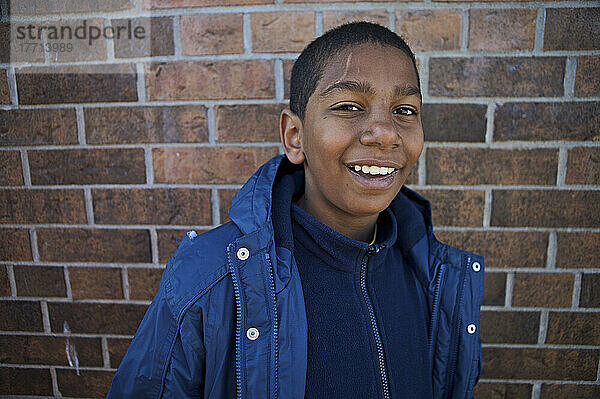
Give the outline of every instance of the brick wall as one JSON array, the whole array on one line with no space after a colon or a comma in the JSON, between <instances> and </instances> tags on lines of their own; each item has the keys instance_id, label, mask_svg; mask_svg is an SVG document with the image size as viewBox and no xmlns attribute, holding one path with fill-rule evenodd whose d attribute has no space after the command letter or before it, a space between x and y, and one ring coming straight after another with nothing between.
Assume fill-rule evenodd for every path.
<instances>
[{"instance_id":1,"label":"brick wall","mask_svg":"<svg viewBox=\"0 0 600 399\"><path fill-rule=\"evenodd\" d=\"M481 327L484 362L477 398L576 398L600 397L600 8L595 1L502 1L342 2L242 0L106 0L98 11L93 0L65 0L59 13L45 2L30 0L38 4L34 24L56 21L73 25L85 20L117 25L132 17L151 26L152 42L143 49L100 39L91 50L76 42L71 53L33 54L18 62L7 63L8 40L0 43L0 178L0 395L102 397L156 288L162 269L187 230L205 231L227 220L227 210L233 194L260 164L279 152L277 117L288 96L288 79L294 58L311 39L339 23L357 18L378 22L403 35L417 53L424 96L425 150L408 183L432 201L437 236L443 241L485 255L487 268ZM79 74L65 66L81 64ZM9 0L2 0L4 22ZM6 21L0 31L6 37Z\"/></svg>"}]
</instances>

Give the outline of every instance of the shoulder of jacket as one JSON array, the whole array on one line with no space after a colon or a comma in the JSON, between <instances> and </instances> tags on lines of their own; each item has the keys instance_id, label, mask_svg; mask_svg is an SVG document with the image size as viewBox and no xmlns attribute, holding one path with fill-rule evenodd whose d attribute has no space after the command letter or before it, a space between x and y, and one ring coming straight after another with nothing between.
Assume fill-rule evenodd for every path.
<instances>
[{"instance_id":1,"label":"shoulder of jacket","mask_svg":"<svg viewBox=\"0 0 600 399\"><path fill-rule=\"evenodd\" d=\"M436 236L432 234L433 239L431 241L431 254L436 257L443 263L449 264L459 269L466 263L472 264L474 262L479 262L481 266L483 266L484 258L482 255L458 248L446 243L439 241Z\"/></svg>"}]
</instances>

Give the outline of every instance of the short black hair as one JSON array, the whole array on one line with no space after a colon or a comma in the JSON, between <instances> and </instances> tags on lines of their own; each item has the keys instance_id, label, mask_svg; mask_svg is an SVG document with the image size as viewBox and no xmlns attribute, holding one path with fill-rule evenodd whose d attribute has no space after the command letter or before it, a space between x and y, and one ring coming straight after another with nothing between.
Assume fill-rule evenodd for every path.
<instances>
[{"instance_id":1,"label":"short black hair","mask_svg":"<svg viewBox=\"0 0 600 399\"><path fill-rule=\"evenodd\" d=\"M332 58L348 47L365 43L371 43L395 47L401 50L411 58L417 77L420 91L419 75L416 65L415 56L409 46L399 35L380 25L368 22L361 21L344 24L328 31L323 35L313 41L304 49L295 62L292 69L290 87L290 109L304 121L305 112L309 97L313 94L322 76L326 64Z\"/></svg>"}]
</instances>

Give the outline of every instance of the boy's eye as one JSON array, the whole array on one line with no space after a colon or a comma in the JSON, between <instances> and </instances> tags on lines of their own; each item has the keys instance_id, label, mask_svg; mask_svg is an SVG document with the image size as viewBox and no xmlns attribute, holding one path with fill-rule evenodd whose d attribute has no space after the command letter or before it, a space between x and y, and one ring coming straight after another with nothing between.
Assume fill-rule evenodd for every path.
<instances>
[{"instance_id":1,"label":"boy's eye","mask_svg":"<svg viewBox=\"0 0 600 399\"><path fill-rule=\"evenodd\" d=\"M360 108L353 104L341 104L334 107L333 110L342 111L360 111Z\"/></svg>"},{"instance_id":2,"label":"boy's eye","mask_svg":"<svg viewBox=\"0 0 600 399\"><path fill-rule=\"evenodd\" d=\"M400 107L396 109L395 108L394 113L406 116L410 116L418 114L416 113L418 112L414 109L410 107Z\"/></svg>"}]
</instances>

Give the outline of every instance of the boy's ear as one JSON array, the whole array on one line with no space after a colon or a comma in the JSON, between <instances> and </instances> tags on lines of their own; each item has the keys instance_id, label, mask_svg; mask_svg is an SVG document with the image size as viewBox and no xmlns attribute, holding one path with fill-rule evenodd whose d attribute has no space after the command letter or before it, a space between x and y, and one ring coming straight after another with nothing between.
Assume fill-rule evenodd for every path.
<instances>
[{"instance_id":1,"label":"boy's ear","mask_svg":"<svg viewBox=\"0 0 600 399\"><path fill-rule=\"evenodd\" d=\"M289 161L295 164L302 164L304 161L304 152L302 146L302 122L296 114L287 107L282 110L280 117L280 137L284 151Z\"/></svg>"}]
</instances>

